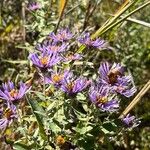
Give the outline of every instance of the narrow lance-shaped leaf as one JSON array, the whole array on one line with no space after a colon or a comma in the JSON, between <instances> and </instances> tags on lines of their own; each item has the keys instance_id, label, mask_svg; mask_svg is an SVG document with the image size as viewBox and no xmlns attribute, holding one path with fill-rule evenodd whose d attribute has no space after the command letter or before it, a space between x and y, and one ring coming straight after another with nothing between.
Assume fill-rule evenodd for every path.
<instances>
[{"instance_id":1,"label":"narrow lance-shaped leaf","mask_svg":"<svg viewBox=\"0 0 150 150\"><path fill-rule=\"evenodd\" d=\"M44 114L44 109L43 111L42 106L41 108L37 101L32 99L31 101L31 99L27 97L27 96L26 94L26 98L28 102L32 109L33 113L35 116L38 123L40 133L41 137L45 140L47 139L47 136L44 129L43 120L43 115L41 115L38 113L35 112L39 112L43 114Z\"/></svg>"}]
</instances>

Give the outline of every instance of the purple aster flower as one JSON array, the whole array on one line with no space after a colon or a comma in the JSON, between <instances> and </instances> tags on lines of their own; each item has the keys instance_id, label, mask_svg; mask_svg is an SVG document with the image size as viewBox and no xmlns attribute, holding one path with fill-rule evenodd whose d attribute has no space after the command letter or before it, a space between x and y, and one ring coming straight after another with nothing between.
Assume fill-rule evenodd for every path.
<instances>
[{"instance_id":1,"label":"purple aster flower","mask_svg":"<svg viewBox=\"0 0 150 150\"><path fill-rule=\"evenodd\" d=\"M38 44L36 47L38 50L42 52L47 51L50 53L58 53L63 52L67 50L67 44L63 43L61 45L57 45L59 44L52 42L54 43L51 43L48 41L49 42L45 42L41 44Z\"/></svg>"},{"instance_id":2,"label":"purple aster flower","mask_svg":"<svg viewBox=\"0 0 150 150\"><path fill-rule=\"evenodd\" d=\"M87 32L84 36L79 38L78 40L80 43L90 47L101 48L107 47L106 46L106 42L103 40L99 38L95 39L97 40L93 40L90 38L90 34L88 33Z\"/></svg>"},{"instance_id":3,"label":"purple aster flower","mask_svg":"<svg viewBox=\"0 0 150 150\"><path fill-rule=\"evenodd\" d=\"M89 91L89 97L92 103L93 103L103 111L107 111L112 112L117 110L119 106L119 102L117 100L110 98L109 93L109 87L103 86L104 85L100 86L96 86L92 85Z\"/></svg>"},{"instance_id":4,"label":"purple aster flower","mask_svg":"<svg viewBox=\"0 0 150 150\"><path fill-rule=\"evenodd\" d=\"M80 60L82 59L82 55L81 55L77 53L73 54L67 54L64 59L65 63L67 61Z\"/></svg>"},{"instance_id":5,"label":"purple aster flower","mask_svg":"<svg viewBox=\"0 0 150 150\"><path fill-rule=\"evenodd\" d=\"M129 127L137 127L140 123L139 119L136 119L135 116L131 116L130 114L127 114L126 117L125 116L122 120L124 124L125 122L125 126L126 125Z\"/></svg>"},{"instance_id":6,"label":"purple aster flower","mask_svg":"<svg viewBox=\"0 0 150 150\"><path fill-rule=\"evenodd\" d=\"M31 53L29 54L29 58L35 66L39 67L40 68L49 68L55 65L61 61L61 57L59 56L58 55L58 54L49 53L45 51L41 54L40 53L40 57L37 53Z\"/></svg>"},{"instance_id":7,"label":"purple aster flower","mask_svg":"<svg viewBox=\"0 0 150 150\"><path fill-rule=\"evenodd\" d=\"M19 89L16 89L13 82L9 81L8 83L3 83L2 85L2 89L0 89L0 98L8 101L15 101L21 99L28 91L30 89L25 83L21 82L19 84Z\"/></svg>"},{"instance_id":8,"label":"purple aster flower","mask_svg":"<svg viewBox=\"0 0 150 150\"><path fill-rule=\"evenodd\" d=\"M41 5L39 3L35 2L31 3L30 3L28 7L29 10L32 11L37 10L41 8Z\"/></svg>"},{"instance_id":9,"label":"purple aster flower","mask_svg":"<svg viewBox=\"0 0 150 150\"><path fill-rule=\"evenodd\" d=\"M117 78L122 76L124 72L124 68L118 63L119 64L115 63L111 66L108 62L105 62L101 64L99 68L100 79L100 83L101 83L105 85L110 85L108 84L112 85L117 82Z\"/></svg>"},{"instance_id":10,"label":"purple aster flower","mask_svg":"<svg viewBox=\"0 0 150 150\"><path fill-rule=\"evenodd\" d=\"M68 77L69 71L70 70L60 71L62 70L56 71L50 70L51 75L49 76L51 77L45 77L44 81L46 85L47 84L52 84L57 87L61 85L63 80L64 80L64 78Z\"/></svg>"},{"instance_id":11,"label":"purple aster flower","mask_svg":"<svg viewBox=\"0 0 150 150\"><path fill-rule=\"evenodd\" d=\"M7 108L4 109L0 116L1 116L0 119L0 129L4 129L11 124L14 120L15 119L17 118L17 113L16 106L11 103L7 103Z\"/></svg>"},{"instance_id":12,"label":"purple aster flower","mask_svg":"<svg viewBox=\"0 0 150 150\"><path fill-rule=\"evenodd\" d=\"M124 76L122 77L117 79L117 82L114 84L113 89L114 91L121 94L122 95L126 96L127 97L131 97L137 90L135 86L134 85L131 89L129 86L131 81L131 76Z\"/></svg>"},{"instance_id":13,"label":"purple aster flower","mask_svg":"<svg viewBox=\"0 0 150 150\"><path fill-rule=\"evenodd\" d=\"M53 40L55 41L53 42L62 42L70 40L73 36L73 34L68 30L70 29L61 29L61 31L60 29L56 35L54 32L51 32L49 35L49 37Z\"/></svg>"},{"instance_id":14,"label":"purple aster flower","mask_svg":"<svg viewBox=\"0 0 150 150\"><path fill-rule=\"evenodd\" d=\"M63 91L69 94L70 95L75 94L82 91L83 90L89 85L91 81L89 81L84 77L80 77L76 79L73 75L72 72L68 73L67 75L64 79L61 86L62 91Z\"/></svg>"},{"instance_id":15,"label":"purple aster flower","mask_svg":"<svg viewBox=\"0 0 150 150\"><path fill-rule=\"evenodd\" d=\"M136 89L134 85L131 89L130 87L132 79L131 76L125 76L124 73L124 69L120 64L114 63L111 67L108 62L104 62L106 63L102 63L99 69L100 78L99 80L100 84L104 85L109 86L111 90L121 94L127 97L129 97L133 95L136 91Z\"/></svg>"}]
</instances>

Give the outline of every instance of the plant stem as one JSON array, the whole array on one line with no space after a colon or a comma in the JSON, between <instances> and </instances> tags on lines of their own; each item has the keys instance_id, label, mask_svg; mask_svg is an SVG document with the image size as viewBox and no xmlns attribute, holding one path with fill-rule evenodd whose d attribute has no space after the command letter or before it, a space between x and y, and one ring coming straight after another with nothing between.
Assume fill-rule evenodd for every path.
<instances>
[{"instance_id":1,"label":"plant stem","mask_svg":"<svg viewBox=\"0 0 150 150\"><path fill-rule=\"evenodd\" d=\"M99 33L98 37L99 36L105 33L109 30L116 26L126 19L130 16L138 11L143 8L149 5L150 3L150 1L146 3L139 7L133 11L131 12L127 15L123 17L119 20L113 24L108 27L108 28L104 30L100 33ZM93 36L95 35L92 36L94 37L97 35ZM95 34L96 34L96 33L95 32Z\"/></svg>"},{"instance_id":2,"label":"plant stem","mask_svg":"<svg viewBox=\"0 0 150 150\"><path fill-rule=\"evenodd\" d=\"M150 88L150 80L149 80L142 89L132 101L122 113L119 117L120 118L122 118L127 115L130 110L138 103L143 96Z\"/></svg>"},{"instance_id":3,"label":"plant stem","mask_svg":"<svg viewBox=\"0 0 150 150\"><path fill-rule=\"evenodd\" d=\"M127 15L123 17L119 20L116 22L114 22L115 20L119 18L122 14L132 6L135 2L132 2L127 5L118 13L111 19L108 19L104 24L104 25L97 30L96 33L91 36L92 39L96 38L105 33L109 30L116 26L125 20L130 16L132 15L143 8L149 5L150 3L150 1L147 2L134 10ZM87 46L81 45L77 52L82 52L86 47Z\"/></svg>"},{"instance_id":4,"label":"plant stem","mask_svg":"<svg viewBox=\"0 0 150 150\"><path fill-rule=\"evenodd\" d=\"M59 17L55 30L55 34L57 31L63 16L64 12L64 10L68 1L69 0L65 0L65 2L60 14Z\"/></svg>"},{"instance_id":5,"label":"plant stem","mask_svg":"<svg viewBox=\"0 0 150 150\"><path fill-rule=\"evenodd\" d=\"M26 36L26 32L25 25L26 21L25 14L25 2L22 2L22 32L23 44L25 44ZM26 60L27 54L25 48L24 51L24 57Z\"/></svg>"}]
</instances>

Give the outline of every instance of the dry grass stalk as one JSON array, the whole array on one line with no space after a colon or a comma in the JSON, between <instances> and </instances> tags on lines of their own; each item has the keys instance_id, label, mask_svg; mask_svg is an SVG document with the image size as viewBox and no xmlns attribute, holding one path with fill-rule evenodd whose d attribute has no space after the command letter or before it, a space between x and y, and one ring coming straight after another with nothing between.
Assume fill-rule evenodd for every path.
<instances>
[{"instance_id":1,"label":"dry grass stalk","mask_svg":"<svg viewBox=\"0 0 150 150\"><path fill-rule=\"evenodd\" d=\"M149 80L142 89L136 96L132 101L126 108L119 117L120 118L122 118L127 115L132 108L138 103L143 96L150 88L150 80Z\"/></svg>"}]
</instances>

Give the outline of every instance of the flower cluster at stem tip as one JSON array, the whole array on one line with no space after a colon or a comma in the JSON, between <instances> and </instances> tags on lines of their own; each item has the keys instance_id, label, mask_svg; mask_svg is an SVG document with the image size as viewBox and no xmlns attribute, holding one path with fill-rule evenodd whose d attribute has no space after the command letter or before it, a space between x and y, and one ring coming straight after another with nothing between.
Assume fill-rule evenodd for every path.
<instances>
[{"instance_id":1,"label":"flower cluster at stem tip","mask_svg":"<svg viewBox=\"0 0 150 150\"><path fill-rule=\"evenodd\" d=\"M37 69L40 75L42 74L41 78L44 84L48 85L52 85L56 88L60 90L70 97L75 96L80 92L87 91L91 104L93 104L102 111L109 112L117 112L119 108L119 101L120 103L119 94L128 98L132 96L137 91L132 81L132 77L125 74L125 69L121 64L117 63L110 64L109 62L102 62L98 70L98 76L96 81L87 78L82 75L78 76L74 74L72 70L69 68L62 69L61 64L70 63L71 65L73 61L84 59L82 55L76 52L69 51L70 47L70 43L68 42L75 40L81 44L87 45L87 48L106 49L107 45L105 41L99 38L95 39L91 39L89 33L85 33L85 35L80 37L75 38L74 34L70 32L68 28L66 29L60 29L57 33L51 32L42 43L38 43L35 47L36 51L29 54L28 58ZM6 109L0 110L0 128L5 128L10 125L17 116L16 106L14 104L15 101L21 100L26 93L27 93L30 88L24 83L20 81L19 88L15 87L13 82L9 81L10 82L2 84L2 88L0 90L0 99L3 99L5 104ZM134 121L136 117L131 117L128 115L122 120L127 126L131 125ZM31 5L30 9L35 10L38 6Z\"/></svg>"},{"instance_id":2,"label":"flower cluster at stem tip","mask_svg":"<svg viewBox=\"0 0 150 150\"><path fill-rule=\"evenodd\" d=\"M78 77L75 76L72 71L68 70L61 70L54 71L53 68L54 65L60 65L60 63L64 63L70 61L79 60L83 58L80 54L76 53L72 54L69 60L66 56L70 53L68 49L69 45L69 41L74 40L74 35L70 32L68 28L66 29L60 29L57 33L51 32L48 36L49 40L46 39L44 42L37 45L36 48L39 52L39 54L33 53L29 55L29 58L36 67L48 69L50 74L48 76L44 74L44 80L45 84L53 84L56 88L60 88L64 92L71 96L83 91L90 86L88 94L90 101L103 111L112 112L118 111L119 107L119 102L118 95L122 95L128 98L132 96L136 91L136 87L132 83L132 76L126 75L124 67L118 63L111 64L107 62L102 62L98 70L98 80L95 82L86 78L82 76ZM99 38L95 39L91 39L89 33L85 33L84 36L81 36L76 39L78 42L87 46L87 48L95 48L100 49L107 48L107 42ZM45 57L45 53L47 54Z\"/></svg>"},{"instance_id":3,"label":"flower cluster at stem tip","mask_svg":"<svg viewBox=\"0 0 150 150\"><path fill-rule=\"evenodd\" d=\"M3 129L10 125L13 121L13 120L17 118L17 109L15 103L21 100L28 91L31 88L24 83L22 82L19 83L19 88L16 88L13 82L12 81L8 81L8 83L4 83L2 84L2 88L0 90L0 100L1 98L4 102L4 110L3 108L1 109L0 118L1 116L0 121L0 129Z\"/></svg>"}]
</instances>

